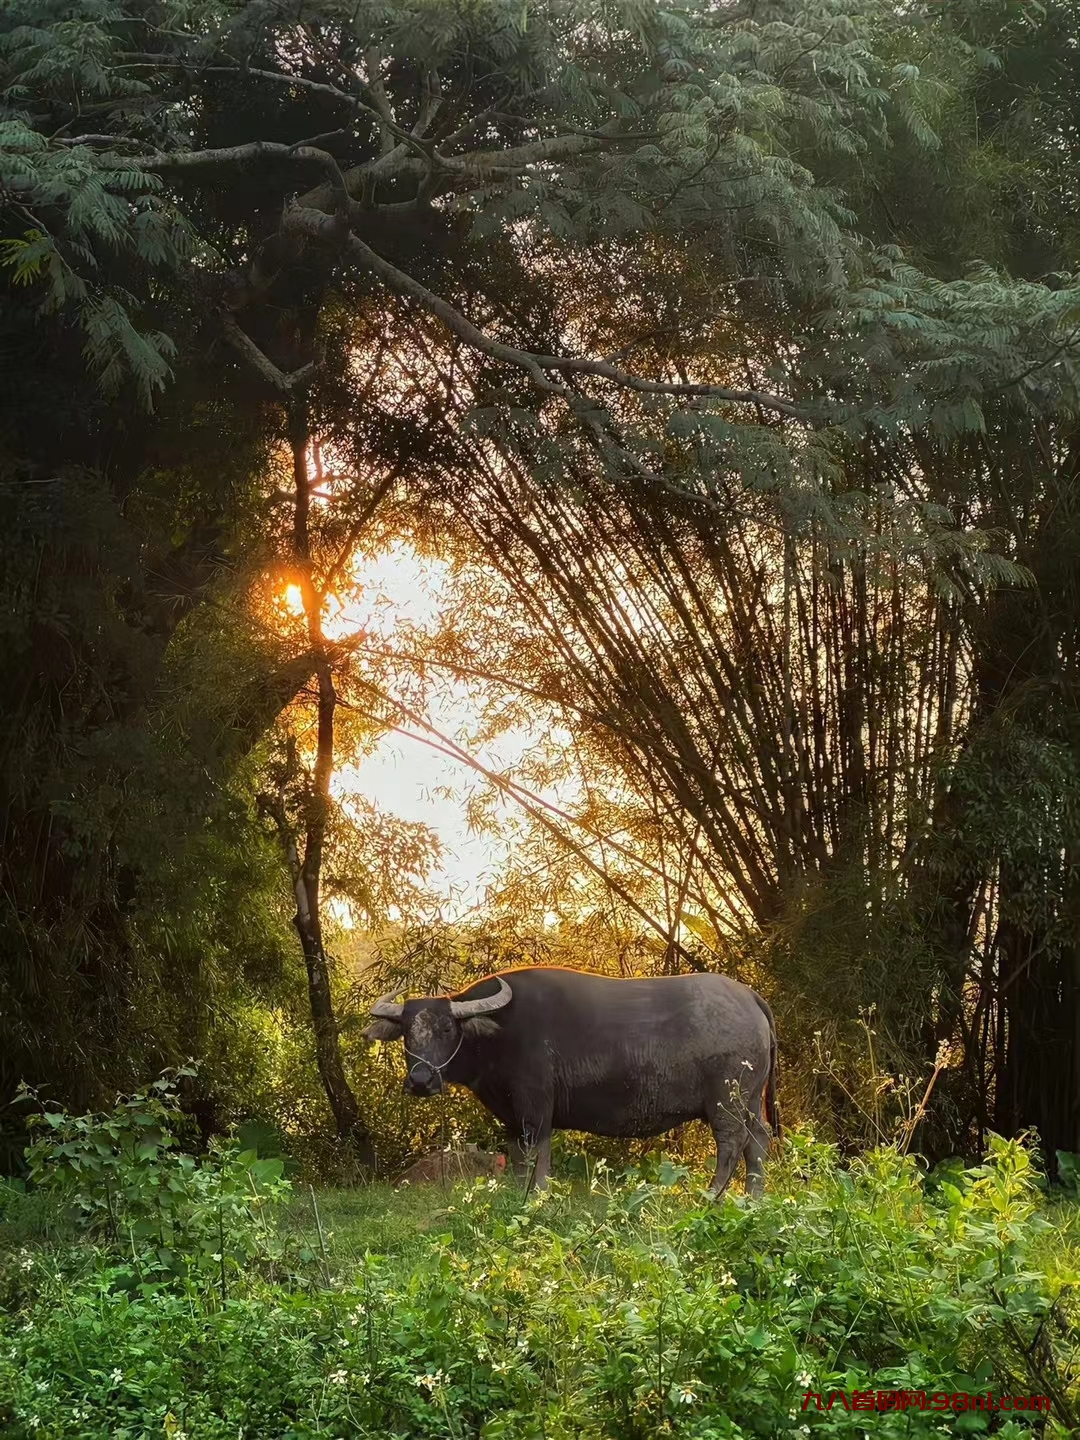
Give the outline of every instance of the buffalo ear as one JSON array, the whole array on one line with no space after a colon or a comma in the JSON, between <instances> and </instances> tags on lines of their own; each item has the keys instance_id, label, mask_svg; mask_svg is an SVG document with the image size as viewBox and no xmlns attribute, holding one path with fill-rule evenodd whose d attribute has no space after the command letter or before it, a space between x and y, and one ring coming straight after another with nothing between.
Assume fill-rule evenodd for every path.
<instances>
[{"instance_id":1,"label":"buffalo ear","mask_svg":"<svg viewBox=\"0 0 1080 1440\"><path fill-rule=\"evenodd\" d=\"M373 1021L363 1032L363 1038L368 1041L392 1041L403 1038L403 1028L399 1023L380 1018Z\"/></svg>"},{"instance_id":2,"label":"buffalo ear","mask_svg":"<svg viewBox=\"0 0 1080 1440\"><path fill-rule=\"evenodd\" d=\"M461 1022L462 1033L471 1038L478 1038L497 1034L500 1028L499 1022L489 1016L482 1015L469 1018Z\"/></svg>"}]
</instances>

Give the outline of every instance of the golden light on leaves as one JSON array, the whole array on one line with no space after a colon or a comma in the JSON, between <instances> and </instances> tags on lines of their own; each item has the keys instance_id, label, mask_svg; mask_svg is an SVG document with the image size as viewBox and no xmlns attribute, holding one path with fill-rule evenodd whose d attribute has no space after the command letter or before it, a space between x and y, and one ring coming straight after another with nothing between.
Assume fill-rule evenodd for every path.
<instances>
[{"instance_id":1,"label":"golden light on leaves","mask_svg":"<svg viewBox=\"0 0 1080 1440\"><path fill-rule=\"evenodd\" d=\"M459 618L472 619L464 596L491 595L487 622L497 629L502 613L497 589L471 569L459 575L447 561L421 553L402 537L369 554L356 555L324 602L321 624L327 640L348 643L348 659L336 682L343 711L330 793L344 818L360 820L356 807L366 803L404 823L429 826L443 849L427 879L442 919L472 916L490 905L511 909L524 884L523 900L534 906L544 891L539 917L544 930L554 934L566 913L592 913L598 902L573 856L556 855L506 795L495 790L438 742L440 732L495 773L523 781L528 789L569 813L582 808L581 782L562 761L574 751L574 738L531 702L509 695L490 714L491 684L482 674L455 674L453 665L415 663L426 654L462 654L467 668L473 661L474 633ZM295 571L279 571L266 579L276 623L305 645L303 595ZM361 710L378 707L365 687L368 676L376 687L400 694L421 723L403 717L401 729L380 733L346 723ZM327 896L327 916L345 930L360 923L347 899ZM297 733L302 751L314 745L314 722L310 714ZM594 820L603 833L612 818L605 813ZM435 737L423 729L423 719L435 726ZM603 864L617 863L601 847Z\"/></svg>"}]
</instances>

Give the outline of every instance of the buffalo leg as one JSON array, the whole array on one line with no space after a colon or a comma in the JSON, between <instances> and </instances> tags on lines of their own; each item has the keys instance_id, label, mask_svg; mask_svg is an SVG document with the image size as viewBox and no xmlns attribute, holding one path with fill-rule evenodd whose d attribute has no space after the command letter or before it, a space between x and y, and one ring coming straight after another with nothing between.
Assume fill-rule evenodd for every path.
<instances>
[{"instance_id":1,"label":"buffalo leg","mask_svg":"<svg viewBox=\"0 0 1080 1440\"><path fill-rule=\"evenodd\" d=\"M508 1151L515 1177L525 1184L526 1190L546 1188L550 1172L551 1130L549 1126L532 1128L526 1125L522 1127L520 1132L508 1134Z\"/></svg>"},{"instance_id":2,"label":"buffalo leg","mask_svg":"<svg viewBox=\"0 0 1080 1440\"><path fill-rule=\"evenodd\" d=\"M746 1188L749 1195L756 1197L762 1194L764 1183L764 1163L769 1144L769 1132L757 1114L751 1111L747 1119L748 1136L743 1152L746 1165Z\"/></svg>"},{"instance_id":3,"label":"buffalo leg","mask_svg":"<svg viewBox=\"0 0 1080 1440\"><path fill-rule=\"evenodd\" d=\"M716 1169L710 1189L714 1197L718 1198L728 1186L742 1153L745 1142L745 1128L727 1117L723 1117L712 1125L717 1153Z\"/></svg>"},{"instance_id":4,"label":"buffalo leg","mask_svg":"<svg viewBox=\"0 0 1080 1440\"><path fill-rule=\"evenodd\" d=\"M534 1158L534 1166L532 1184L537 1190L543 1190L547 1188L551 1166L551 1134L549 1130L537 1142L533 1152Z\"/></svg>"},{"instance_id":5,"label":"buffalo leg","mask_svg":"<svg viewBox=\"0 0 1080 1440\"><path fill-rule=\"evenodd\" d=\"M507 1134L506 1142L508 1158L508 1163L516 1180L525 1183L528 1179L530 1167L530 1157L528 1149L518 1134L511 1132Z\"/></svg>"},{"instance_id":6,"label":"buffalo leg","mask_svg":"<svg viewBox=\"0 0 1080 1440\"><path fill-rule=\"evenodd\" d=\"M749 1113L745 1095L736 1081L728 1081L722 1094L713 1104L706 1117L714 1136L717 1154L716 1170L710 1188L715 1198L719 1197L726 1189L739 1162L747 1148L751 1133L748 1125Z\"/></svg>"}]
</instances>

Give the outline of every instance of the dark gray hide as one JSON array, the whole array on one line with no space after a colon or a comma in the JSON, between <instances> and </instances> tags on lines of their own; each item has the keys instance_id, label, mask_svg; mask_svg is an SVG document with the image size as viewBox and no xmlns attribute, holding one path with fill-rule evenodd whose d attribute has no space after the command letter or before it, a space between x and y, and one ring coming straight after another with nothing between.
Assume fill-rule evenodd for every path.
<instances>
[{"instance_id":1,"label":"dark gray hide","mask_svg":"<svg viewBox=\"0 0 1080 1440\"><path fill-rule=\"evenodd\" d=\"M365 1032L367 1039L404 1039L408 1069L406 1092L430 1097L450 1083L466 1086L505 1126L515 1166L521 1172L527 1152L535 1151L534 1184L544 1186L550 1170L550 1133L561 1128L614 1137L653 1137L692 1119L703 1119L713 1131L718 1153L712 1189L717 1195L727 1187L740 1156L746 1157L747 1189L759 1194L770 1129L761 1119L763 1096L773 1133L780 1135L774 1092L776 1037L770 1008L753 990L723 975L699 974L651 979L616 979L571 969L540 967L508 971L481 981L455 996L407 1000L403 1005L386 997L373 1007L375 1019Z\"/></svg>"}]
</instances>

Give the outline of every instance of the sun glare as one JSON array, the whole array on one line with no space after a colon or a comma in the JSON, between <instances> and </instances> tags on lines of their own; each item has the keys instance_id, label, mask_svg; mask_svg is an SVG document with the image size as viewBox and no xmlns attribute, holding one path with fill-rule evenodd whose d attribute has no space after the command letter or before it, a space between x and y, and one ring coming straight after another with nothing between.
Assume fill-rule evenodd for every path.
<instances>
[{"instance_id":1,"label":"sun glare","mask_svg":"<svg viewBox=\"0 0 1080 1440\"><path fill-rule=\"evenodd\" d=\"M449 567L445 562L421 556L407 541L396 541L377 556L359 558L350 576L352 596L348 601L339 601L332 619L328 617L327 634L337 625L354 630L360 628L388 642L405 629L430 631L435 628L446 605L451 576Z\"/></svg>"},{"instance_id":2,"label":"sun glare","mask_svg":"<svg viewBox=\"0 0 1080 1440\"><path fill-rule=\"evenodd\" d=\"M520 831L521 819L510 806L497 832L476 833L469 824L469 801L481 780L465 761L440 750L438 738L422 725L403 718L402 729L385 734L367 754L338 754L330 791L348 813L351 797L360 795L386 813L431 826L443 846L442 860L429 879L445 919L480 909ZM330 642L352 641L356 661L363 667L366 655L387 683L386 664L399 656L405 674L410 673L415 652L423 650L423 637L436 631L455 598L454 586L461 583L448 563L419 554L406 540L397 540L375 556L360 556L323 603L322 629ZM483 702L481 683L435 667L428 671L423 701L413 694L421 719L442 735L456 739L477 729ZM513 774L528 751L556 737L527 723L511 728L495 740L471 750L477 760L497 773ZM305 609L300 585L289 582L278 591L280 611L301 620ZM330 902L327 910L338 924L351 929L356 921L347 904ZM552 793L552 800L566 803L571 797Z\"/></svg>"}]
</instances>

